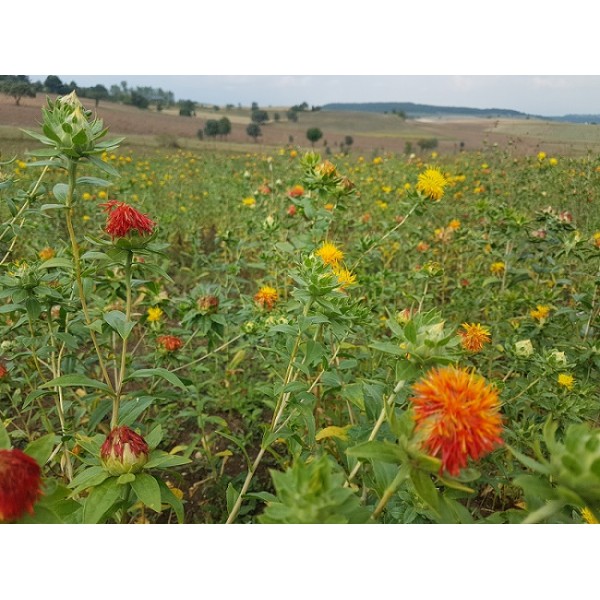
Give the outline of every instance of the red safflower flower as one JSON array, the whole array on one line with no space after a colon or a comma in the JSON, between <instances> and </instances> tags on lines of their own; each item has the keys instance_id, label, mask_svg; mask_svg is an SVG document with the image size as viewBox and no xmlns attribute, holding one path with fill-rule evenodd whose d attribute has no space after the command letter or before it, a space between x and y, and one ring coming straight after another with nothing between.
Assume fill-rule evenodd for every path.
<instances>
[{"instance_id":1,"label":"red safflower flower","mask_svg":"<svg viewBox=\"0 0 600 600\"><path fill-rule=\"evenodd\" d=\"M33 506L41 494L41 469L37 462L31 457L17 449L6 450L2 449L0 453L0 522L17 520L26 512L33 513Z\"/></svg>"},{"instance_id":2,"label":"red safflower flower","mask_svg":"<svg viewBox=\"0 0 600 600\"><path fill-rule=\"evenodd\" d=\"M0 362L0 379L3 379L8 373L8 371L6 367L3 363Z\"/></svg>"},{"instance_id":3,"label":"red safflower flower","mask_svg":"<svg viewBox=\"0 0 600 600\"><path fill-rule=\"evenodd\" d=\"M113 476L139 472L148 460L149 448L144 438L127 426L118 426L110 432L101 447L100 456L102 462L106 470Z\"/></svg>"},{"instance_id":4,"label":"red safflower flower","mask_svg":"<svg viewBox=\"0 0 600 600\"><path fill-rule=\"evenodd\" d=\"M466 466L468 458L477 459L491 452L496 445L501 444L502 419L499 411L500 405L496 389L487 383L484 378L472 372L449 366L430 370L427 375L413 386L414 396L410 398L413 405L416 430L423 434L423 444L430 455L441 457L442 465L441 470L455 476Z\"/></svg>"},{"instance_id":5,"label":"red safflower flower","mask_svg":"<svg viewBox=\"0 0 600 600\"><path fill-rule=\"evenodd\" d=\"M155 223L146 215L141 213L131 206L125 203L115 200L111 200L101 205L108 214L106 228L106 232L110 234L113 238L117 237L121 238L126 236L132 231L137 231L139 235L144 235L152 233Z\"/></svg>"},{"instance_id":6,"label":"red safflower flower","mask_svg":"<svg viewBox=\"0 0 600 600\"><path fill-rule=\"evenodd\" d=\"M183 341L179 337L171 335L162 335L157 338L157 344L167 352L173 352L179 349L183 346Z\"/></svg>"},{"instance_id":7,"label":"red safflower flower","mask_svg":"<svg viewBox=\"0 0 600 600\"><path fill-rule=\"evenodd\" d=\"M292 205L289 206L287 210L287 215L292 217L296 214L297 210L296 206L292 204Z\"/></svg>"}]
</instances>

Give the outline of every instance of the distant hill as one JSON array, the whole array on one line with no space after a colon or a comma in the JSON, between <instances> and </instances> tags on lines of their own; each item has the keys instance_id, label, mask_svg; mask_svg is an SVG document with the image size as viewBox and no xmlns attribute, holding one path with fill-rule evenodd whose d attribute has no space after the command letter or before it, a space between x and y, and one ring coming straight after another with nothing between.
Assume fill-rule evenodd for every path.
<instances>
[{"instance_id":1,"label":"distant hill","mask_svg":"<svg viewBox=\"0 0 600 600\"><path fill-rule=\"evenodd\" d=\"M482 109L463 107L438 106L405 102L369 102L367 103L331 103L321 106L322 110L331 111L349 111L383 113L403 113L409 118L455 116L469 116L483 118L526 118L531 116L515 110L493 108L487 109Z\"/></svg>"},{"instance_id":2,"label":"distant hill","mask_svg":"<svg viewBox=\"0 0 600 600\"><path fill-rule=\"evenodd\" d=\"M600 114L569 114L564 116L554 117L546 117L550 120L562 122L581 123L597 124L600 123Z\"/></svg>"}]
</instances>

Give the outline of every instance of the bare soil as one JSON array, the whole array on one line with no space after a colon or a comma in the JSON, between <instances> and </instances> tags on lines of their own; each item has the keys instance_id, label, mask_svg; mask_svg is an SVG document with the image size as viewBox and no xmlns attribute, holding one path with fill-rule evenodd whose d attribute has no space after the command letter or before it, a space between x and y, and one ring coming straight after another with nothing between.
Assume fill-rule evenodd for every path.
<instances>
[{"instance_id":1,"label":"bare soil","mask_svg":"<svg viewBox=\"0 0 600 600\"><path fill-rule=\"evenodd\" d=\"M83 99L84 105L96 111L108 126L112 135L126 135L129 142L146 145L181 145L188 147L229 149L241 144L246 150L263 146L283 147L289 144L310 148L304 132L310 127L320 127L325 135L314 147L321 152L325 144L335 152L344 141L345 135L352 135L354 142L351 150L360 153L403 153L408 141L417 152L418 139L437 138L439 143L437 150L440 154L455 153L462 147L469 152L493 147L507 150L514 154L531 154L540 150L568 154L584 152L586 143L571 139L569 143L553 140L549 131L532 128L532 133L523 129L523 121L480 119L440 119L403 121L394 115L376 115L365 113L334 113L327 111L301 113L298 123L287 122L283 108L280 122L272 121L262 126L262 135L256 143L246 134L246 127L249 122L248 111L234 109L230 111L200 112L194 117L182 117L172 110L162 112L102 101L96 110L93 101ZM0 127L7 127L35 129L41 120L41 107L46 103L46 95L40 94L35 98L23 98L19 106L8 96L0 95ZM226 115L232 123L232 131L226 140L198 140L197 132L202 129L208 118L218 119ZM540 137L540 131L545 131L545 136Z\"/></svg>"}]
</instances>

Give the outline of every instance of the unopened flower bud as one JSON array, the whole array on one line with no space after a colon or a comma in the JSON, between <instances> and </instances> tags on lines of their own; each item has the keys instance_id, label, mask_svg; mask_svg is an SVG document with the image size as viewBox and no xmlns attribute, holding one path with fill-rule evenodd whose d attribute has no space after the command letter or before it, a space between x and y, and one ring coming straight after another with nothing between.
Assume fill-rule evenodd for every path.
<instances>
[{"instance_id":1,"label":"unopened flower bud","mask_svg":"<svg viewBox=\"0 0 600 600\"><path fill-rule=\"evenodd\" d=\"M140 471L148 460L149 448L144 438L126 426L120 426L113 429L108 435L101 448L100 457L104 467L111 475L116 476L128 473L135 473Z\"/></svg>"}]
</instances>

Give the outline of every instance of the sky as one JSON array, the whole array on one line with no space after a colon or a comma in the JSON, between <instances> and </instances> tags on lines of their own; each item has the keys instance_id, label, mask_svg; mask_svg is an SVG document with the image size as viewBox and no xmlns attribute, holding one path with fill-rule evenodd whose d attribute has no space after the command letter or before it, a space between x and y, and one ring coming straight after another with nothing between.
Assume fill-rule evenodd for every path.
<instances>
[{"instance_id":1,"label":"sky","mask_svg":"<svg viewBox=\"0 0 600 600\"><path fill-rule=\"evenodd\" d=\"M82 86L91 86L99 83L108 87L126 80L129 87L150 86L172 91L177 99L190 99L200 102L220 105L241 103L245 107L256 101L260 106L289 106L306 101L310 105L321 105L333 102L380 102L391 101L477 108L496 108L517 110L528 114L544 116L558 116L568 114L600 114L600 76L464 75L200 75L96 75L51 73L67 83L73 81ZM47 75L32 75L32 80L44 80Z\"/></svg>"}]
</instances>

